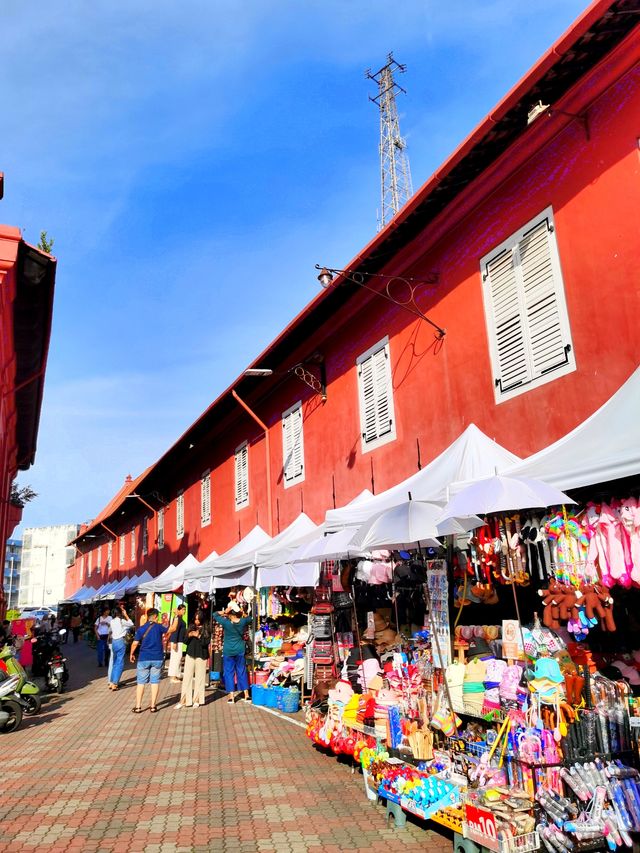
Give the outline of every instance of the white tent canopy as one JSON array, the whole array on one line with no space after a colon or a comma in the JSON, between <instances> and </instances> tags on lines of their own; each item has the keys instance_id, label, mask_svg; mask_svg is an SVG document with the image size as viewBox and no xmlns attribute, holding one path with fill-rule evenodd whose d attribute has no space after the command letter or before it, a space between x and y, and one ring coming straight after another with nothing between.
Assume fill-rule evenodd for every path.
<instances>
[{"instance_id":1,"label":"white tent canopy","mask_svg":"<svg viewBox=\"0 0 640 853\"><path fill-rule=\"evenodd\" d=\"M292 564L298 564L312 562L320 562L344 558L348 556L358 557L363 555L363 551L351 544L356 532L356 528L350 527L328 535L319 535L308 543L298 548L292 558Z\"/></svg>"},{"instance_id":2,"label":"white tent canopy","mask_svg":"<svg viewBox=\"0 0 640 853\"><path fill-rule=\"evenodd\" d=\"M421 470L395 486L367 500L358 501L337 509L327 511L325 523L328 532L362 524L375 514L405 502L411 494L412 500L433 501L446 501L453 484L472 481L495 474L496 470L503 470L520 459L488 437L475 424L470 424L452 444Z\"/></svg>"},{"instance_id":3,"label":"white tent canopy","mask_svg":"<svg viewBox=\"0 0 640 853\"><path fill-rule=\"evenodd\" d=\"M183 587L185 576L185 572L190 568L199 566L199 563L193 554L188 554L177 566L172 564L166 569L156 578L149 582L139 585L139 591L143 593L153 592L156 593L162 593L174 591Z\"/></svg>"},{"instance_id":4,"label":"white tent canopy","mask_svg":"<svg viewBox=\"0 0 640 853\"><path fill-rule=\"evenodd\" d=\"M640 366L611 398L594 413L573 430L557 441L522 461L501 470L504 475L536 478L564 490L587 486L640 474L640 441L638 437L638 424L640 420Z\"/></svg>"},{"instance_id":5,"label":"white tent canopy","mask_svg":"<svg viewBox=\"0 0 640 853\"><path fill-rule=\"evenodd\" d=\"M126 590L127 593L132 593L138 591L140 586L144 584L154 580L154 579L149 572L145 570L140 576L134 576L127 585Z\"/></svg>"},{"instance_id":6,"label":"white tent canopy","mask_svg":"<svg viewBox=\"0 0 640 853\"><path fill-rule=\"evenodd\" d=\"M186 571L184 581L184 593L188 594L196 590L209 591L212 587L211 582L214 576L236 573L241 569L246 569L248 565L253 573L253 560L257 549L268 542L272 538L257 524L246 536L220 556L209 556L198 565ZM241 579L233 582L228 585L240 584L245 582ZM247 583L252 583L252 578Z\"/></svg>"},{"instance_id":7,"label":"white tent canopy","mask_svg":"<svg viewBox=\"0 0 640 853\"><path fill-rule=\"evenodd\" d=\"M298 547L316 537L321 529L305 514L301 513L291 524L264 546L256 552L255 561L258 571L256 583L257 588L283 585L306 586L316 586L319 567L314 563L303 566L293 567L288 563Z\"/></svg>"}]
</instances>

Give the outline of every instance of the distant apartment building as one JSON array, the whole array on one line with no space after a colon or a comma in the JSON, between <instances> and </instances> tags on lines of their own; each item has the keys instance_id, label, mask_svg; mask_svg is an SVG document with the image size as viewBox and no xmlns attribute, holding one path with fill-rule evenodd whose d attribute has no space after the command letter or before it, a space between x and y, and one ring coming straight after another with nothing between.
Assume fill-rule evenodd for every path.
<instances>
[{"instance_id":1,"label":"distant apartment building","mask_svg":"<svg viewBox=\"0 0 640 853\"><path fill-rule=\"evenodd\" d=\"M53 606L63 599L67 567L73 563L75 548L67 544L76 537L80 526L73 523L53 526L26 528L23 535L18 607L31 606Z\"/></svg>"},{"instance_id":2,"label":"distant apartment building","mask_svg":"<svg viewBox=\"0 0 640 853\"><path fill-rule=\"evenodd\" d=\"M22 540L8 539L6 544L4 568L4 579L7 611L16 608L18 604L20 583L22 551Z\"/></svg>"}]
</instances>

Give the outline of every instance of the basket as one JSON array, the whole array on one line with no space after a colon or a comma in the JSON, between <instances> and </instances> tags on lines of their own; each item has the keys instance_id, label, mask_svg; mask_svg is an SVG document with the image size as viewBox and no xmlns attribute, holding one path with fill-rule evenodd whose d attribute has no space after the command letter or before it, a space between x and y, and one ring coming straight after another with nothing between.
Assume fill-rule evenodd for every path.
<instances>
[{"instance_id":1,"label":"basket","mask_svg":"<svg viewBox=\"0 0 640 853\"><path fill-rule=\"evenodd\" d=\"M277 708L279 691L281 690L281 688L275 687L263 687L264 693L263 692L264 699L263 703L265 707L273 708Z\"/></svg>"},{"instance_id":2,"label":"basket","mask_svg":"<svg viewBox=\"0 0 640 853\"><path fill-rule=\"evenodd\" d=\"M470 828L465 822L463 825L463 833L464 837L469 839L480 845L498 853L531 853L531 851L537 851L540 847L540 839L537 831L532 832L517 836L493 838Z\"/></svg>"},{"instance_id":3,"label":"basket","mask_svg":"<svg viewBox=\"0 0 640 853\"><path fill-rule=\"evenodd\" d=\"M252 703L255 705L260 705L260 706L265 704L265 687L260 684L254 684L251 688L251 693Z\"/></svg>"},{"instance_id":4,"label":"basket","mask_svg":"<svg viewBox=\"0 0 640 853\"><path fill-rule=\"evenodd\" d=\"M284 713L297 713L300 708L300 695L298 689L289 689L282 694L278 701L278 705Z\"/></svg>"}]
</instances>

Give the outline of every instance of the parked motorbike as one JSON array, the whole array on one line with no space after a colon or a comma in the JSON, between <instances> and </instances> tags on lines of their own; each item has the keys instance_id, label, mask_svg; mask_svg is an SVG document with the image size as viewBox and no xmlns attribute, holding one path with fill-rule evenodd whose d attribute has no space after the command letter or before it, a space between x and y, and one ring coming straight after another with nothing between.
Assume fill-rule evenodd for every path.
<instances>
[{"instance_id":1,"label":"parked motorbike","mask_svg":"<svg viewBox=\"0 0 640 853\"><path fill-rule=\"evenodd\" d=\"M21 725L23 718L23 702L15 691L19 679L18 675L8 676L4 671L0 671L0 734L9 733L14 731Z\"/></svg>"},{"instance_id":2,"label":"parked motorbike","mask_svg":"<svg viewBox=\"0 0 640 853\"><path fill-rule=\"evenodd\" d=\"M3 663L9 676L16 675L19 679L15 691L22 697L26 704L25 713L30 716L36 714L41 710L42 701L40 689L37 684L29 679L26 672L18 660L11 645L7 644L0 650L0 663Z\"/></svg>"},{"instance_id":3,"label":"parked motorbike","mask_svg":"<svg viewBox=\"0 0 640 853\"><path fill-rule=\"evenodd\" d=\"M32 671L33 675L44 678L47 688L60 694L64 688L64 684L68 681L69 675L65 657L61 654L58 638L51 634L39 634L33 646L33 662ZM66 629L61 629L58 636L64 636Z\"/></svg>"}]
</instances>

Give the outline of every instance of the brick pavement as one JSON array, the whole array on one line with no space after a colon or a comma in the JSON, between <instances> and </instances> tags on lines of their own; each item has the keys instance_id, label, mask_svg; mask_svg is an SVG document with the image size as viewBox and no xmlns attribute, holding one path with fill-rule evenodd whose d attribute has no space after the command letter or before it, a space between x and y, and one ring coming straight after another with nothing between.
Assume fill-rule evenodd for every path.
<instances>
[{"instance_id":1,"label":"brick pavement","mask_svg":"<svg viewBox=\"0 0 640 853\"><path fill-rule=\"evenodd\" d=\"M451 851L451 841L410 822L405 830L386 829L384 810L366 801L361 774L351 774L349 767L315 750L301 728L246 704L232 706L210 695L204 708L174 711L178 687L162 681L158 714L131 714L134 703L133 669L125 669L125 688L113 694L106 689L105 669L97 669L92 651L80 644L66 646L71 673L68 692L47 702L38 718L27 718L21 729L0 739L4 748L2 793L0 797L0 851L16 853L42 847L51 853L126 853L197 853L207 851L242 853L322 853L402 851Z\"/></svg>"}]
</instances>

